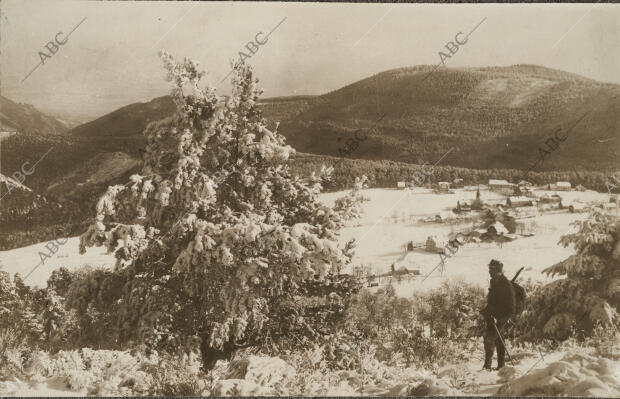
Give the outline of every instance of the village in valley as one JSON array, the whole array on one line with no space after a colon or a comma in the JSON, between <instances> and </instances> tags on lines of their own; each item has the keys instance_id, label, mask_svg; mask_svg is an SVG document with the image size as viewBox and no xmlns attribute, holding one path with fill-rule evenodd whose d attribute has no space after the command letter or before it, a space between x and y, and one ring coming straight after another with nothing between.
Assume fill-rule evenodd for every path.
<instances>
[{"instance_id":1,"label":"village in valley","mask_svg":"<svg viewBox=\"0 0 620 399\"><path fill-rule=\"evenodd\" d=\"M363 272L369 288L392 284L404 296L409 295L411 291L435 286L445 279L460 278L483 285L487 276L485 267L491 257L534 262L534 266L525 264L525 277L544 282L550 280L542 272L543 267L561 261L571 251L558 245L559 237L571 231L570 222L584 218L589 207L597 207L605 212L617 215L619 211L618 195L597 192L578 185L574 187L568 181L560 181L537 186L525 180L513 184L504 179L489 179L488 184L464 185L463 179L457 178L450 182L426 182L423 188L411 182L396 182L396 189L371 189L363 191L369 200L364 206L365 213L356 224L345 228L343 241L352 238L357 240L360 263L367 265ZM533 254L527 258L519 256L519 252ZM515 264L511 269L518 270L520 265ZM375 205L383 204L383 208L375 209ZM392 203L394 209L386 213Z\"/></svg>"}]
</instances>

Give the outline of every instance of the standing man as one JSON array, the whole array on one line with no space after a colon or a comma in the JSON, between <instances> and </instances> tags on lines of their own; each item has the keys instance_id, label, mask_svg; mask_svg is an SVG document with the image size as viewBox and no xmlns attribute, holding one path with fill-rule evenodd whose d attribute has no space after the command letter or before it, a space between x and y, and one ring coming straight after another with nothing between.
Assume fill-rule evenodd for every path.
<instances>
[{"instance_id":1,"label":"standing man","mask_svg":"<svg viewBox=\"0 0 620 399\"><path fill-rule=\"evenodd\" d=\"M505 348L503 340L501 336L504 326L508 319L516 313L516 302L514 289L511 282L503 275L503 263L494 259L489 262L490 286L486 307L481 312L485 318L486 326L484 337L485 360L483 369L491 370L492 359L497 346L498 364L497 371L505 365Z\"/></svg>"}]
</instances>

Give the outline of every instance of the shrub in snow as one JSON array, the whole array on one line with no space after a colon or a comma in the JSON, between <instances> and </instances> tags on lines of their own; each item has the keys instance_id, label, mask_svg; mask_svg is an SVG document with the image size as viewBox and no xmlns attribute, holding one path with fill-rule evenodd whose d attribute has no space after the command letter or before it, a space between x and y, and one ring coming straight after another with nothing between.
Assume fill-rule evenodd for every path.
<instances>
[{"instance_id":1,"label":"shrub in snow","mask_svg":"<svg viewBox=\"0 0 620 399\"><path fill-rule=\"evenodd\" d=\"M345 196L336 200L334 206L334 210L340 214L341 219L348 220L359 218L361 215L361 204L366 201L370 201L370 198L366 197L361 194L361 190L368 187L368 180L366 176L356 177L353 189Z\"/></svg>"},{"instance_id":2,"label":"shrub in snow","mask_svg":"<svg viewBox=\"0 0 620 399\"><path fill-rule=\"evenodd\" d=\"M39 319L39 313L40 307L36 305L34 292L28 287L24 285L21 277L17 273L12 280L8 274L0 269L0 377L18 374L23 365L25 359L30 351L29 347L35 345L40 342L44 327Z\"/></svg>"}]
</instances>

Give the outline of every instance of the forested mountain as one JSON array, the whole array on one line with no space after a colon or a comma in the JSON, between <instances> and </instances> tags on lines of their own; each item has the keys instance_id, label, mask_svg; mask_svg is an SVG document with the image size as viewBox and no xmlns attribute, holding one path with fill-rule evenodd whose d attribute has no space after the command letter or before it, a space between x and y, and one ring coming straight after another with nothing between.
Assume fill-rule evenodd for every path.
<instances>
[{"instance_id":1,"label":"forested mountain","mask_svg":"<svg viewBox=\"0 0 620 399\"><path fill-rule=\"evenodd\" d=\"M620 85L601 83L568 73L537 66L518 65L510 67L439 69L432 73L431 67L421 66L386 71L321 96L281 97L261 100L260 107L269 124L280 122L279 131L298 152L360 159L394 161L416 164L435 162L452 149L440 164L477 169L505 169L526 170L539 159L540 148L547 148L544 143L562 128L561 137L568 135L533 171L601 171L605 173L620 168ZM175 107L169 96L164 96L145 103L132 104L71 130L66 135L15 135L2 139L2 171L9 175L26 161L35 162L41 154L52 148L44 163L45 168L28 177L27 186L39 191L77 174L73 171L96 157L122 152L135 159L141 156L146 141L142 133L148 122L170 116ZM2 98L2 118L13 121L27 115L14 109L34 109ZM355 144L354 150L347 150L347 144L355 135L356 129L366 129L357 136L368 138ZM87 182L87 177L80 180L70 179L75 184Z\"/></svg>"},{"instance_id":2,"label":"forested mountain","mask_svg":"<svg viewBox=\"0 0 620 399\"><path fill-rule=\"evenodd\" d=\"M17 103L12 101L5 97L0 96L0 130L4 132L18 132L22 134L60 134L68 131L68 126L51 116L42 113L33 106L29 104Z\"/></svg>"},{"instance_id":3,"label":"forested mountain","mask_svg":"<svg viewBox=\"0 0 620 399\"><path fill-rule=\"evenodd\" d=\"M356 128L369 129L376 124L369 137L348 157L355 158L394 160L413 163L434 162L450 149L455 149L443 162L450 165L474 168L505 168L526 169L537 160L539 147L560 127L567 130L588 111L587 116L570 131L570 137L536 170L550 170L578 168L598 170L620 166L620 85L601 83L572 74L537 66L518 65L510 67L439 69L432 73L432 68L420 66L386 71L311 100L291 113L289 118L283 118L279 129L293 147L303 152L339 156L347 140L353 138ZM265 103L264 111L268 116L274 107Z\"/></svg>"},{"instance_id":4,"label":"forested mountain","mask_svg":"<svg viewBox=\"0 0 620 399\"><path fill-rule=\"evenodd\" d=\"M152 121L162 119L172 114L175 106L172 100L169 96L163 96L144 103L134 103L118 109L95 120L76 127L70 131L70 134L76 137L122 137L139 136L142 140L143 136L142 133L147 124Z\"/></svg>"},{"instance_id":5,"label":"forested mountain","mask_svg":"<svg viewBox=\"0 0 620 399\"><path fill-rule=\"evenodd\" d=\"M555 133L557 128L570 129L581 116L588 113L570 132L570 137L536 170L552 170L578 168L590 170L605 170L620 167L620 85L601 83L566 72L530 65L520 65L509 67L438 69L434 73L428 65L386 71L321 96L281 97L261 100L261 109L271 125L280 122L279 130L299 152L338 156L356 130L376 127L359 147L346 157L414 163L433 162L454 147L453 153L443 162L450 165L473 168L505 168L526 169L536 161L540 147ZM135 152L145 143L141 133L147 122L169 116L175 107L169 97L160 97L149 102L132 104L72 130L73 137L113 137L117 144L107 143L117 151Z\"/></svg>"}]
</instances>

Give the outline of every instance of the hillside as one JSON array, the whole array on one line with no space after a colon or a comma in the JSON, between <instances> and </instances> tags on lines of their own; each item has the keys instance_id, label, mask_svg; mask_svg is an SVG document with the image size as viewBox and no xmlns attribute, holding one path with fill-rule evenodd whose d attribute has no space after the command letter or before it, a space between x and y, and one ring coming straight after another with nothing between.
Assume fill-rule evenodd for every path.
<instances>
[{"instance_id":1,"label":"hillside","mask_svg":"<svg viewBox=\"0 0 620 399\"><path fill-rule=\"evenodd\" d=\"M576 127L572 135L538 170L568 169L577 166L592 170L619 167L620 140L620 86L596 82L573 74L535 66L515 66L502 68L439 69L428 75L432 67L412 67L383 72L314 99L293 118L283 121L279 130L295 148L305 152L337 156L357 128L369 128L384 115L377 127L350 157L373 159L386 159L414 163L433 162L454 146L454 151L444 162L449 165L476 168L505 168L526 169L538 158L538 147L560 127L570 127L585 111L591 111L586 119Z\"/></svg>"},{"instance_id":2,"label":"hillside","mask_svg":"<svg viewBox=\"0 0 620 399\"><path fill-rule=\"evenodd\" d=\"M538 148L560 127L568 128L588 110L587 118L576 127L568 141L536 170L571 169L575 167L591 170L613 169L619 167L620 131L620 85L601 83L566 72L530 65L520 65L509 67L439 69L429 75L432 66L419 66L386 71L321 96L281 97L261 100L261 108L270 123L281 122L279 130L299 152L337 156L357 128L369 128L384 115L376 130L348 157L416 163L438 159L454 146L453 152L444 162L449 165L480 169L493 168L527 169L538 158ZM73 137L122 137L131 142L108 142L114 151L136 152L143 142L141 132L148 122L171 115L174 107L169 97L159 97L150 102L132 104L71 130Z\"/></svg>"},{"instance_id":3,"label":"hillside","mask_svg":"<svg viewBox=\"0 0 620 399\"><path fill-rule=\"evenodd\" d=\"M79 126L71 130L70 134L77 137L119 137L138 136L142 137L142 132L148 123L154 120L162 119L170 115L174 112L174 104L169 96L162 96L145 103L136 103L128 105L92 121Z\"/></svg>"},{"instance_id":4,"label":"hillside","mask_svg":"<svg viewBox=\"0 0 620 399\"><path fill-rule=\"evenodd\" d=\"M38 210L46 204L47 200L16 180L2 174L0 174L0 236L11 228L16 220L21 220L28 219L31 214Z\"/></svg>"},{"instance_id":5,"label":"hillside","mask_svg":"<svg viewBox=\"0 0 620 399\"><path fill-rule=\"evenodd\" d=\"M30 104L16 103L0 95L0 130L7 132L19 132L25 134L61 134L68 131L68 126L62 122L52 117L41 112Z\"/></svg>"},{"instance_id":6,"label":"hillside","mask_svg":"<svg viewBox=\"0 0 620 399\"><path fill-rule=\"evenodd\" d=\"M131 172L135 173L139 164L139 160L130 156L123 152L104 152L96 155L92 158L79 165L79 167L69 170L66 174L58 178L47 188L47 192L56 196L75 196L81 194L84 190L88 190L100 186L100 191L105 191L107 185Z\"/></svg>"}]
</instances>

